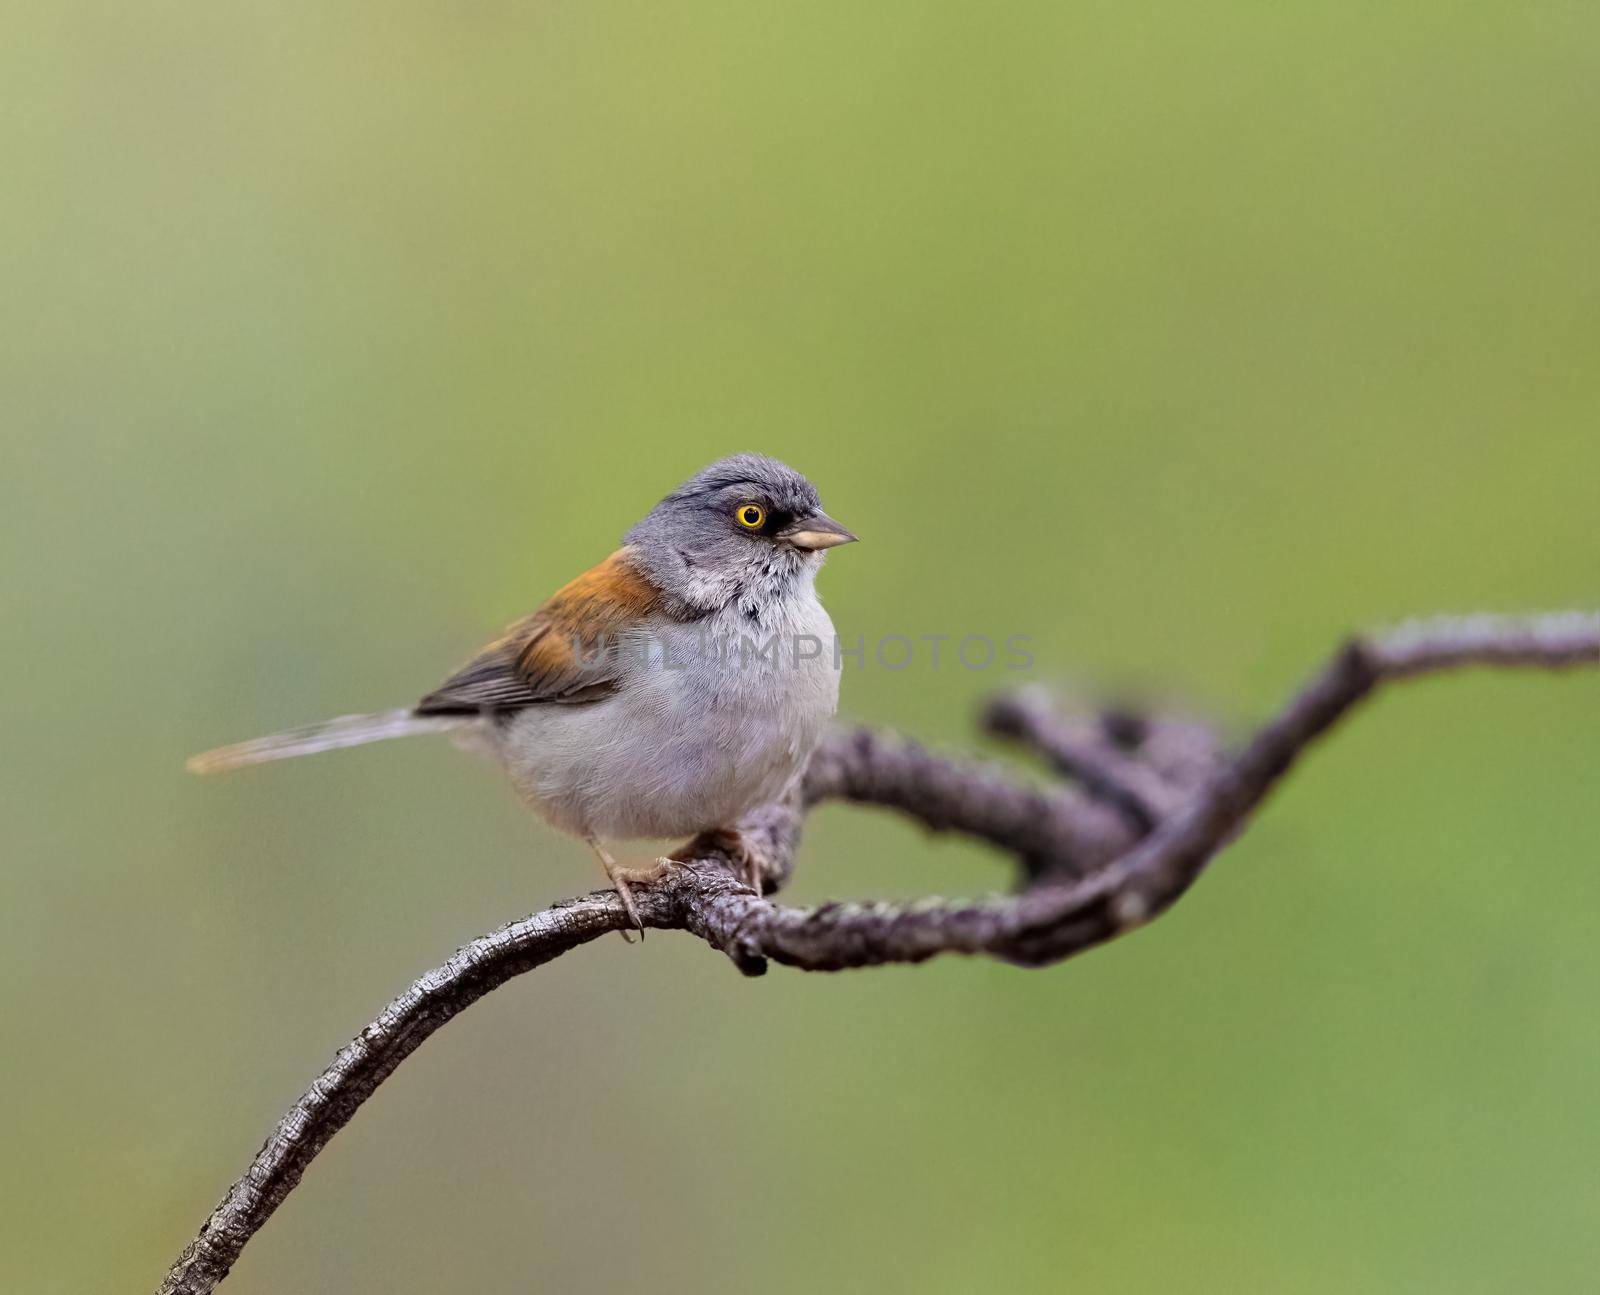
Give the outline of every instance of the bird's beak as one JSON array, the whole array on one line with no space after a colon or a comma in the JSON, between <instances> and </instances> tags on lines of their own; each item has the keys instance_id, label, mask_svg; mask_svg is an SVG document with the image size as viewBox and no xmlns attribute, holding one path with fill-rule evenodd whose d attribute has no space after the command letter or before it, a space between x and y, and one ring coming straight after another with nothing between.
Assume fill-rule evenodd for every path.
<instances>
[{"instance_id":1,"label":"bird's beak","mask_svg":"<svg viewBox=\"0 0 1600 1295\"><path fill-rule=\"evenodd\" d=\"M802 550L809 551L822 550L856 541L857 536L825 514L817 512L797 520L778 534L779 538Z\"/></svg>"}]
</instances>

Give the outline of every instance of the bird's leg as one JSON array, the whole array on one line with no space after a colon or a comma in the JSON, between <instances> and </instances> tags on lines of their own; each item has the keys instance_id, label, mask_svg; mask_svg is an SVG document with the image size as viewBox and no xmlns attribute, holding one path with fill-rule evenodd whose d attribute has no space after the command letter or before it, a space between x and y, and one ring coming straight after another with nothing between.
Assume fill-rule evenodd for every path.
<instances>
[{"instance_id":1,"label":"bird's leg","mask_svg":"<svg viewBox=\"0 0 1600 1295\"><path fill-rule=\"evenodd\" d=\"M599 841L591 838L586 841L595 853L641 939L645 930L631 887L656 882L672 868L692 862L707 850L718 850L729 858L735 873L760 897L763 893L762 863L759 854L751 848L737 830L729 828L705 832L674 854L661 857L647 867L631 868L620 865ZM632 942L630 931L619 932L627 942Z\"/></svg>"},{"instance_id":2,"label":"bird's leg","mask_svg":"<svg viewBox=\"0 0 1600 1295\"><path fill-rule=\"evenodd\" d=\"M641 868L628 868L621 866L599 842L591 839L587 842L596 854L609 880L617 892L628 915L642 940L645 928L636 906L630 884L648 884L659 879L667 871L668 861L659 860L652 866ZM620 932L626 942L632 942L629 933L625 930Z\"/></svg>"},{"instance_id":3,"label":"bird's leg","mask_svg":"<svg viewBox=\"0 0 1600 1295\"><path fill-rule=\"evenodd\" d=\"M719 828L702 834L693 845L720 851L728 857L736 874L760 897L764 894L762 863L759 853L748 844L738 830L733 828Z\"/></svg>"}]
</instances>

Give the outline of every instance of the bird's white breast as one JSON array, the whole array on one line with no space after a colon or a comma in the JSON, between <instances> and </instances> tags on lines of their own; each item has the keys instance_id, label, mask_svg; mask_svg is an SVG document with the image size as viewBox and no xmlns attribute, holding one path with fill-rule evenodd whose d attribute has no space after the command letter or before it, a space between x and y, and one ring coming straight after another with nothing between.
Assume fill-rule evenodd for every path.
<instances>
[{"instance_id":1,"label":"bird's white breast","mask_svg":"<svg viewBox=\"0 0 1600 1295\"><path fill-rule=\"evenodd\" d=\"M771 601L759 622L732 607L687 625L660 617L619 649L622 672L616 692L591 704L536 704L517 714L497 732L497 750L520 794L554 825L585 838L687 837L702 830L730 826L743 814L780 796L801 772L837 705L839 683L832 624L808 579L788 596Z\"/></svg>"}]
</instances>

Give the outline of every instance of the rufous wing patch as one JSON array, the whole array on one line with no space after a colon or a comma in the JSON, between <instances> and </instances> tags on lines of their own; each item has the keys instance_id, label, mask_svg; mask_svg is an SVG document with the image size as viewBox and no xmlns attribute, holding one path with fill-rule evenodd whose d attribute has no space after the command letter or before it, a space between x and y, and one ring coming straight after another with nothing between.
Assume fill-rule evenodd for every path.
<instances>
[{"instance_id":1,"label":"rufous wing patch","mask_svg":"<svg viewBox=\"0 0 1600 1295\"><path fill-rule=\"evenodd\" d=\"M640 573L624 547L562 588L535 612L517 622L416 707L417 714L513 709L540 702L582 701L601 696L614 689L619 637L661 606L661 592Z\"/></svg>"}]
</instances>

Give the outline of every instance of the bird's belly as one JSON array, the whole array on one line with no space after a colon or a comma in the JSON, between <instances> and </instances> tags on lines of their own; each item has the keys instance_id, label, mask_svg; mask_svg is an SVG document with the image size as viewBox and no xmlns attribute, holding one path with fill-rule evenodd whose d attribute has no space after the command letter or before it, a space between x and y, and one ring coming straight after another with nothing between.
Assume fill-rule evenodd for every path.
<instances>
[{"instance_id":1,"label":"bird's belly","mask_svg":"<svg viewBox=\"0 0 1600 1295\"><path fill-rule=\"evenodd\" d=\"M579 836L612 840L689 836L706 829L729 826L749 810L780 797L805 765L837 703L838 683L830 637L818 656L784 645L772 659L724 658L698 650L671 657L673 668L658 659L638 666L613 695L592 703L535 705L513 717L500 732L499 752L519 793L553 825Z\"/></svg>"}]
</instances>

